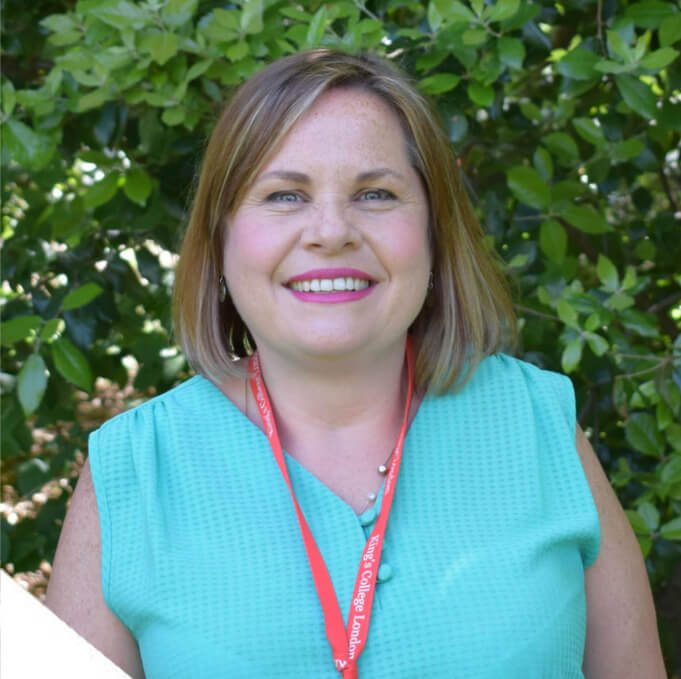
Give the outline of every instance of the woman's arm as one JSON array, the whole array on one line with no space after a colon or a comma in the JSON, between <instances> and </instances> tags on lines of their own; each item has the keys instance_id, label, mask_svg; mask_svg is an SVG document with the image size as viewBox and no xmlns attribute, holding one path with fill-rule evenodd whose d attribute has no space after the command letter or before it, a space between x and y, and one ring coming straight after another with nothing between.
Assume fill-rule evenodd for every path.
<instances>
[{"instance_id":1,"label":"woman's arm","mask_svg":"<svg viewBox=\"0 0 681 679\"><path fill-rule=\"evenodd\" d=\"M135 679L144 679L144 673L137 643L122 622L113 614L104 601L101 584L101 544L99 518L88 460L80 476L69 507L59 542L47 593L47 606L83 637Z\"/></svg>"},{"instance_id":2,"label":"woman's arm","mask_svg":"<svg viewBox=\"0 0 681 679\"><path fill-rule=\"evenodd\" d=\"M579 426L577 432L577 447L598 511L601 529L601 543L598 559L585 573L587 604L587 635L583 670L587 679L665 679L666 675L659 640L654 606L645 566L639 546L628 521L590 444Z\"/></svg>"}]
</instances>

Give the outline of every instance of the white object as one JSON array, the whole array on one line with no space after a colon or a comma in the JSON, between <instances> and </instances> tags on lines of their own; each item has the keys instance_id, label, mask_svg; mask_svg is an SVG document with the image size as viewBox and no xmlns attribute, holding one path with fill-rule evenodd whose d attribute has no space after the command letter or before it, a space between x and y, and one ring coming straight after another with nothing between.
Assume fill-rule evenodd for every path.
<instances>
[{"instance_id":1,"label":"white object","mask_svg":"<svg viewBox=\"0 0 681 679\"><path fill-rule=\"evenodd\" d=\"M129 675L124 672L18 584L4 571L0 569L0 676L4 679L23 679L42 676L54 678L86 679L129 679Z\"/></svg>"}]
</instances>

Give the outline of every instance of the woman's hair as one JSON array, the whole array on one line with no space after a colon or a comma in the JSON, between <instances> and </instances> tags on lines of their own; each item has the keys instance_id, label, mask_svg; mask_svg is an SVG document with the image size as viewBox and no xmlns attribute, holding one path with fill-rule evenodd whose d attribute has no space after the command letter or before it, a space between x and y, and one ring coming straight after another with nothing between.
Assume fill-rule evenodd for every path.
<instances>
[{"instance_id":1,"label":"woman's hair","mask_svg":"<svg viewBox=\"0 0 681 679\"><path fill-rule=\"evenodd\" d=\"M352 55L329 49L317 49L281 58L259 71L239 88L222 115L208 143L176 274L173 305L175 332L193 368L217 382L227 376L244 375L234 358L248 355L256 345L231 300L220 301L218 279L222 272L225 235L229 220L259 172L294 125L323 93L335 88L358 88L380 97L397 115L404 130L410 162L422 179L429 201L433 286L411 329L415 351L415 377L417 389L441 392L471 375L480 358L498 351L515 338L515 320L512 302L495 257L485 244L483 232L470 207L448 139L429 104L404 74L395 69L390 63L371 54Z\"/></svg>"}]
</instances>

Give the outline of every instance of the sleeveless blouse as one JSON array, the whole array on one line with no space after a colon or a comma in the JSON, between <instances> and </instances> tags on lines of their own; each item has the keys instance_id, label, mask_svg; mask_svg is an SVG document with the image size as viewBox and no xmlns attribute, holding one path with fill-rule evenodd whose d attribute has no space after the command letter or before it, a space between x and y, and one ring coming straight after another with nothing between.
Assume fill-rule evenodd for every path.
<instances>
[{"instance_id":1,"label":"sleeveless blouse","mask_svg":"<svg viewBox=\"0 0 681 679\"><path fill-rule=\"evenodd\" d=\"M575 446L575 406L570 380L502 354L484 359L461 391L424 398L409 429L383 552L367 645L358 662L360 678L572 679L581 677L586 624L584 572L597 558L600 536L598 516ZM199 376L114 418L90 436L89 453L101 529L103 593L107 604L138 641L147 679L338 678L324 630L323 619L291 500L264 434L206 378ZM327 565L345 621L361 554L381 503L359 515L289 455L286 461L295 493Z\"/></svg>"}]
</instances>

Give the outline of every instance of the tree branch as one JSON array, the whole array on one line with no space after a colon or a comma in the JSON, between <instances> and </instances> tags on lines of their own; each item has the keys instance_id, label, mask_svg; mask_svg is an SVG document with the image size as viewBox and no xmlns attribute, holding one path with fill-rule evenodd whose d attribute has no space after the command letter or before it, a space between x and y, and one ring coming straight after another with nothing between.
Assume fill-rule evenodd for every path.
<instances>
[{"instance_id":1,"label":"tree branch","mask_svg":"<svg viewBox=\"0 0 681 679\"><path fill-rule=\"evenodd\" d=\"M660 168L658 172L659 176L667 197L672 207L674 212L679 212L679 206L674 197L668 180L662 168Z\"/></svg>"}]
</instances>

